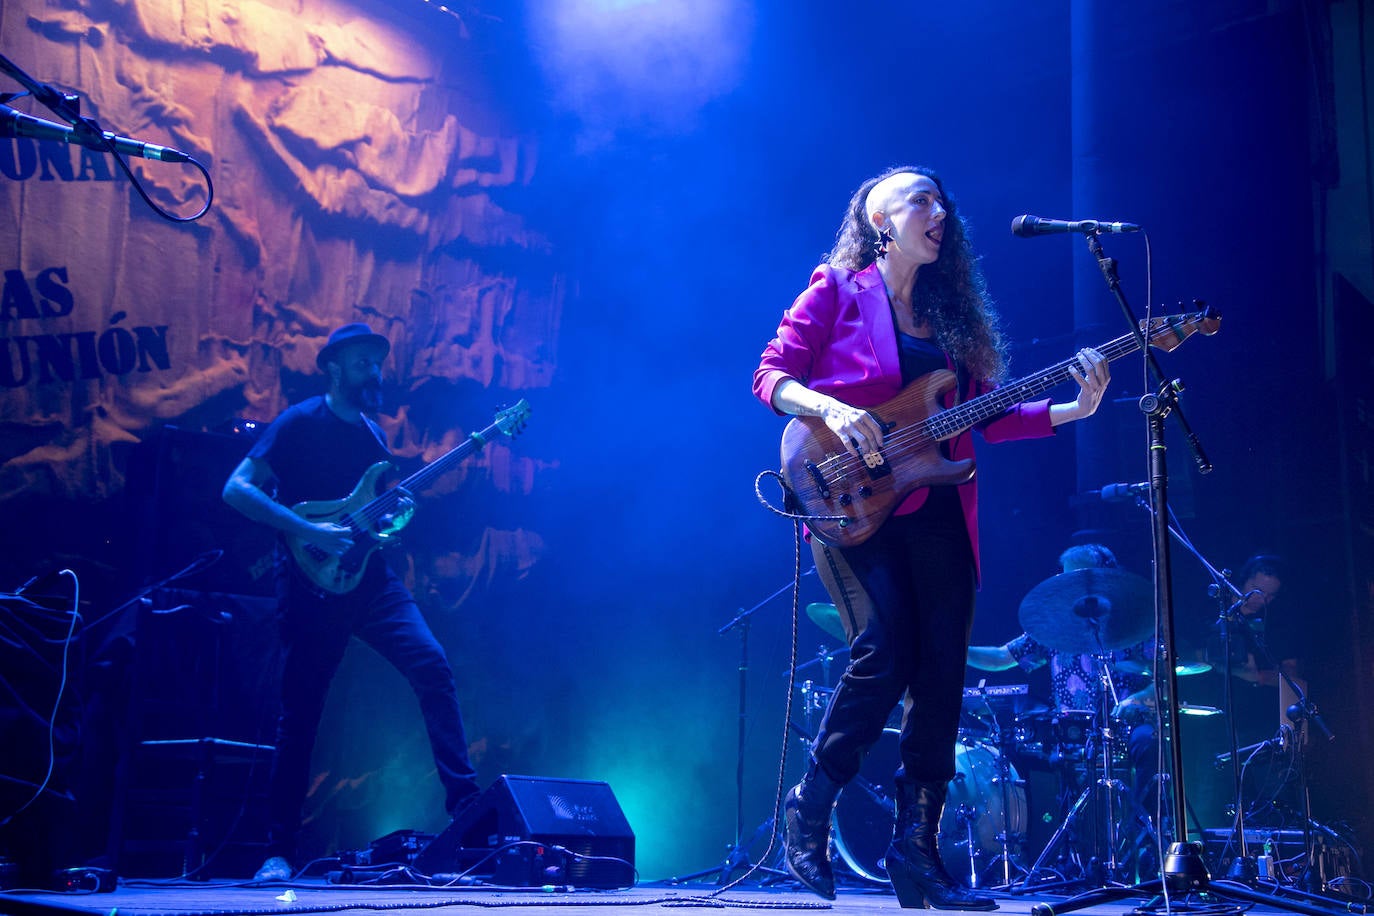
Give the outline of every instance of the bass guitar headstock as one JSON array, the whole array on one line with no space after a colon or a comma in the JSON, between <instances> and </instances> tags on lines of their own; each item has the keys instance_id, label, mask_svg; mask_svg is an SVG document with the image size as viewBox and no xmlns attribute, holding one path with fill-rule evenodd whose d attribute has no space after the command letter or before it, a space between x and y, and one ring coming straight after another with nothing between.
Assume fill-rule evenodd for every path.
<instances>
[{"instance_id":1,"label":"bass guitar headstock","mask_svg":"<svg viewBox=\"0 0 1374 916\"><path fill-rule=\"evenodd\" d=\"M531 409L527 401L522 398L518 403L510 407L498 411L495 416L494 424L505 436L514 437L523 431L528 420Z\"/></svg>"},{"instance_id":2,"label":"bass guitar headstock","mask_svg":"<svg viewBox=\"0 0 1374 916\"><path fill-rule=\"evenodd\" d=\"M1193 311L1153 318L1148 323L1142 319L1140 326L1150 345L1166 352L1174 350L1188 337L1195 333L1200 333L1204 336L1211 336L1219 330L1221 319L1220 313L1200 300L1192 300Z\"/></svg>"}]
</instances>

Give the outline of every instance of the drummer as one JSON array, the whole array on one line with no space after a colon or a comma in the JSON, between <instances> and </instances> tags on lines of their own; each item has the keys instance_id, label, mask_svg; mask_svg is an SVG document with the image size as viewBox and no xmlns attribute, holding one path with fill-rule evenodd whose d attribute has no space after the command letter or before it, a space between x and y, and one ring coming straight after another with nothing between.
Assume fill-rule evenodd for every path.
<instances>
[{"instance_id":1,"label":"drummer","mask_svg":"<svg viewBox=\"0 0 1374 916\"><path fill-rule=\"evenodd\" d=\"M1134 798L1153 822L1155 793L1151 792L1158 772L1159 745L1155 725L1156 696L1150 674L1155 656L1153 640L1149 638L1105 653L1116 699L1110 716L1120 725L1130 729L1128 747L1133 774ZM1100 655L1061 651L1040 642L1025 632L1001 646L971 646L968 651L968 666L985 671L1003 671L1019 666L1029 672L1049 663L1055 707L1060 712L1081 711L1096 712L1103 708ZM1062 573L1094 568L1118 568L1117 560L1108 548L1097 543L1072 546L1058 558Z\"/></svg>"}]
</instances>

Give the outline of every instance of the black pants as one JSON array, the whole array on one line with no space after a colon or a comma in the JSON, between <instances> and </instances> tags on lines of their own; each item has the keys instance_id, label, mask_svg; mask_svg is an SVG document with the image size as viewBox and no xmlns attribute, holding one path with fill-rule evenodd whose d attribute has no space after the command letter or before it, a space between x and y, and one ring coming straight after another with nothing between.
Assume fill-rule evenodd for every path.
<instances>
[{"instance_id":1,"label":"black pants","mask_svg":"<svg viewBox=\"0 0 1374 916\"><path fill-rule=\"evenodd\" d=\"M452 672L445 654L402 581L377 557L354 592L321 598L285 560L278 579L279 621L284 652L279 726L269 794L270 854L293 858L309 776L310 761L328 689L352 635L373 648L405 676L417 696L450 813L479 791L471 765Z\"/></svg>"},{"instance_id":2,"label":"black pants","mask_svg":"<svg viewBox=\"0 0 1374 916\"><path fill-rule=\"evenodd\" d=\"M953 488L935 488L927 505L916 513L890 518L871 539L856 547L841 550L812 543L818 570L839 611L850 638L850 662L837 687L813 745L813 757L837 782L846 783L857 774L866 752L878 740L893 706L904 701L898 780L946 782L956 774L955 756L966 659L976 588L972 551Z\"/></svg>"}]
</instances>

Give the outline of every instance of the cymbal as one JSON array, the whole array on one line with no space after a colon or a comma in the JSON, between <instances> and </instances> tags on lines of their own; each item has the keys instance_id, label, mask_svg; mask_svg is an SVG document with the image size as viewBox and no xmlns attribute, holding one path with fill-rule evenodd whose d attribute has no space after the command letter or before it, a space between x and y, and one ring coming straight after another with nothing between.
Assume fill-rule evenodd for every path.
<instances>
[{"instance_id":1,"label":"cymbal","mask_svg":"<svg viewBox=\"0 0 1374 916\"><path fill-rule=\"evenodd\" d=\"M806 610L807 616L823 631L847 644L848 639L835 604L816 602L807 605Z\"/></svg>"},{"instance_id":2,"label":"cymbal","mask_svg":"<svg viewBox=\"0 0 1374 916\"><path fill-rule=\"evenodd\" d=\"M1153 676L1154 667L1152 662L1139 659L1111 659L1110 666L1115 673L1123 675L1143 675L1149 677Z\"/></svg>"},{"instance_id":3,"label":"cymbal","mask_svg":"<svg viewBox=\"0 0 1374 916\"><path fill-rule=\"evenodd\" d=\"M1019 622L1028 634L1046 646L1061 652L1080 653L1104 652L1132 645L1146 638L1152 630L1151 587L1145 579L1117 568L1086 568L1056 575L1038 584L1023 598L1019 610Z\"/></svg>"},{"instance_id":4,"label":"cymbal","mask_svg":"<svg viewBox=\"0 0 1374 916\"><path fill-rule=\"evenodd\" d=\"M1131 659L1119 659L1111 662L1112 667L1116 672L1126 674L1140 674L1153 677L1153 663L1145 660ZM1175 663L1175 672L1177 677L1188 676L1204 673L1211 670L1211 665L1203 661L1184 661Z\"/></svg>"}]
</instances>

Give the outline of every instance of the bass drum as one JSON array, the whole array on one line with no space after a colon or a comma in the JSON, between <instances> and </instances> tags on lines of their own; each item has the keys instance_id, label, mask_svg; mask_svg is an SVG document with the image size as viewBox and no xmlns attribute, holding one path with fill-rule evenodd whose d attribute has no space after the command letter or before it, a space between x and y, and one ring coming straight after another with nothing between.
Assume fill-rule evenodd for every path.
<instances>
[{"instance_id":1,"label":"bass drum","mask_svg":"<svg viewBox=\"0 0 1374 916\"><path fill-rule=\"evenodd\" d=\"M993 747L973 741L956 744L956 777L951 781L940 825L940 853L948 871L965 883L1001 853L998 835L1004 830L1024 836L1028 823L1026 792L1013 767L1009 769L1010 816L1004 826L1002 793L997 774L999 752ZM866 757L858 776L841 791L832 816L833 834L837 853L856 875L877 882L888 881L883 859L892 837L895 820L895 773L899 765L899 730L888 727Z\"/></svg>"}]
</instances>

